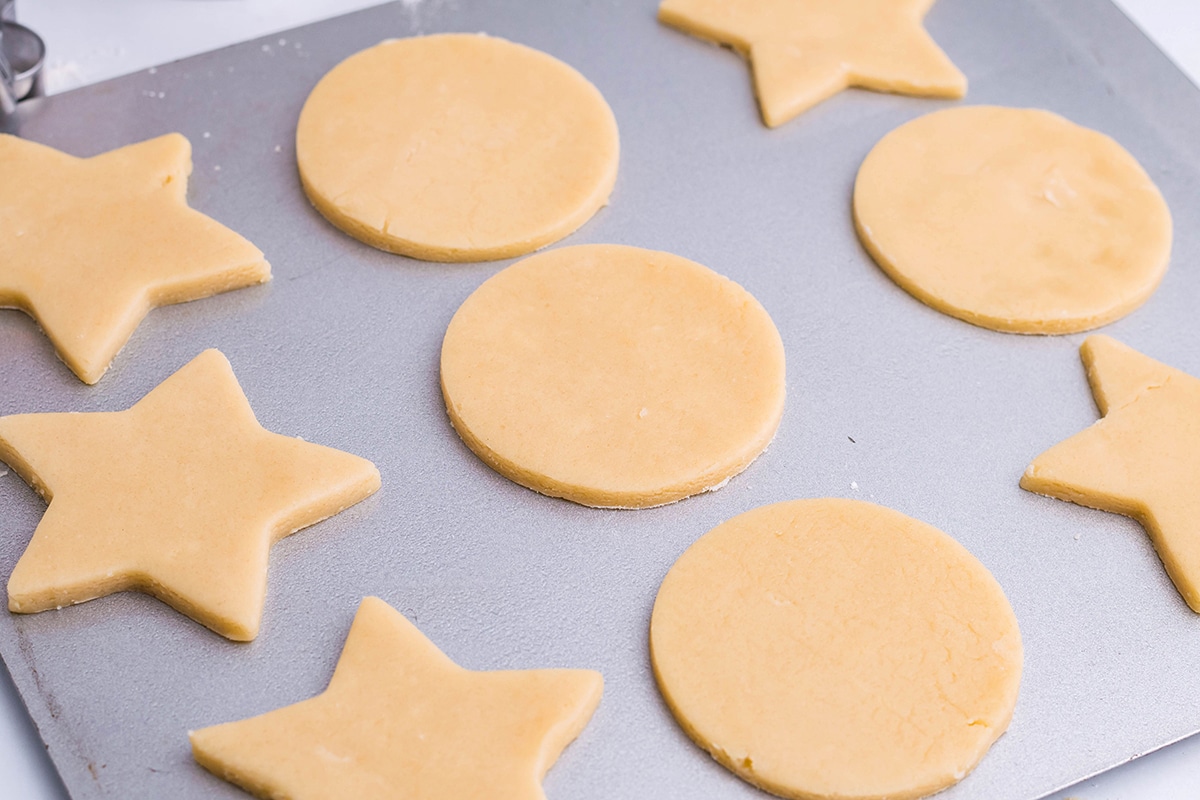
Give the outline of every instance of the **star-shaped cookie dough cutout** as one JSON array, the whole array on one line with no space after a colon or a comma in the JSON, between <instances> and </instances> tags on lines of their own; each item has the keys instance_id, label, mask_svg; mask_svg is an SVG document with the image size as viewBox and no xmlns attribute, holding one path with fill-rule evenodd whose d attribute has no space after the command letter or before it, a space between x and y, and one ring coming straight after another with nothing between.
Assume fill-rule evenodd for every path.
<instances>
[{"instance_id":1,"label":"star-shaped cookie dough cutout","mask_svg":"<svg viewBox=\"0 0 1200 800\"><path fill-rule=\"evenodd\" d=\"M40 612L131 589L149 593L214 631L233 640L252 640L258 631L264 601L269 548L274 541L343 510L378 490L380 477L372 462L340 451L266 431L258 423L224 355L208 349L126 411L98 413L45 413L0 417L0 457L50 503L8 582L9 609L19 613Z\"/></svg>"},{"instance_id":2,"label":"star-shaped cookie dough cutout","mask_svg":"<svg viewBox=\"0 0 1200 800\"><path fill-rule=\"evenodd\" d=\"M921 22L935 0L663 0L657 13L661 22L701 38L730 46L750 61L762 116L769 128L779 126L816 104L849 87L928 97L960 98L965 95L968 81L927 33Z\"/></svg>"},{"instance_id":3,"label":"star-shaped cookie dough cutout","mask_svg":"<svg viewBox=\"0 0 1200 800\"><path fill-rule=\"evenodd\" d=\"M95 384L151 308L193 300L267 281L271 270L262 253L247 240L187 205L185 188L192 167L190 142L180 134L170 134L83 159L8 134L0 137L0 307L16 307L33 316L52 342L60 358L86 383Z\"/></svg>"},{"instance_id":4,"label":"star-shaped cookie dough cutout","mask_svg":"<svg viewBox=\"0 0 1200 800\"><path fill-rule=\"evenodd\" d=\"M1171 579L1189 606L1200 614L1200 380L1151 359L1106 336L1096 335L1085 340L1081 352L1095 400L1104 419L1038 456L1021 479L1021 486L1030 491L1134 518L1146 529Z\"/></svg>"},{"instance_id":5,"label":"star-shaped cookie dough cutout","mask_svg":"<svg viewBox=\"0 0 1200 800\"><path fill-rule=\"evenodd\" d=\"M598 672L572 669L477 672L458 667L404 617L381 600L369 597L362 601L328 688L317 697L249 719L206 728L190 733L194 758L206 769L260 797L319 800L464 800L471 797L504 800L544 800L541 779L565 747L585 727L600 699L604 682Z\"/></svg>"}]
</instances>

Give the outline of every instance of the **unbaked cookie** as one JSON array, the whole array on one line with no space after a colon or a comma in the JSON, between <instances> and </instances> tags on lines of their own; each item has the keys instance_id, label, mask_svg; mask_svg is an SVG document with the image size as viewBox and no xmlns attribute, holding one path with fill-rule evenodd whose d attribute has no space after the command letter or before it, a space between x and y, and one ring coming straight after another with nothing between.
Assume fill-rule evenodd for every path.
<instances>
[{"instance_id":1,"label":"unbaked cookie","mask_svg":"<svg viewBox=\"0 0 1200 800\"><path fill-rule=\"evenodd\" d=\"M1112 139L1046 111L982 106L943 110L909 122L885 136L868 155L859 172L854 193L854 215L860 239L882 269L906 291L939 311L987 328L1016 333L1062 334L1096 328L1131 312L1153 293L1167 268L1172 240L1172 217L1160 192L1135 159Z\"/></svg>"},{"instance_id":2,"label":"unbaked cookie","mask_svg":"<svg viewBox=\"0 0 1200 800\"><path fill-rule=\"evenodd\" d=\"M405 618L378 598L363 599L328 688L317 697L253 718L198 730L190 734L194 757L204 768L262 798L319 798L323 800L463 800L473 798L544 800L541 779L565 747L582 731L600 700L604 681L597 671L571 669L476 672L458 667Z\"/></svg>"},{"instance_id":3,"label":"unbaked cookie","mask_svg":"<svg viewBox=\"0 0 1200 800\"><path fill-rule=\"evenodd\" d=\"M546 54L518 44L480 34L445 34L386 41L345 59L318 83L300 113L296 142L299 171L306 194L320 213L343 231L375 247L416 258L435 261L477 261L521 256L572 233L607 202L617 174L619 143L615 118L600 92L573 68Z\"/></svg>"},{"instance_id":4,"label":"unbaked cookie","mask_svg":"<svg viewBox=\"0 0 1200 800\"><path fill-rule=\"evenodd\" d=\"M0 133L0 307L17 307L34 317L50 339L62 361L85 383L95 384L151 308L193 300L270 280L270 267L259 250L242 237L186 205L186 189L192 167L190 142L180 134L170 134L88 158L77 158L33 142Z\"/></svg>"},{"instance_id":5,"label":"unbaked cookie","mask_svg":"<svg viewBox=\"0 0 1200 800\"><path fill-rule=\"evenodd\" d=\"M241 641L257 636L264 601L270 544L348 507L379 489L380 477L373 463L351 454L266 431L258 423L226 359L217 351L208 349L126 411L98 413L41 413L0 417L0 457L50 504L8 581L9 610L33 614L127 590L145 591L223 636Z\"/></svg>"},{"instance_id":6,"label":"unbaked cookie","mask_svg":"<svg viewBox=\"0 0 1200 800\"><path fill-rule=\"evenodd\" d=\"M745 289L703 266L672 254L616 245L564 247L523 260L490 278L465 301L449 324L441 354L442 387L450 419L465 443L484 461L506 477L542 493L600 507L644 507L665 504L718 486L748 466L770 442L780 421L786 394L783 342L767 312Z\"/></svg>"},{"instance_id":7,"label":"unbaked cookie","mask_svg":"<svg viewBox=\"0 0 1200 800\"><path fill-rule=\"evenodd\" d=\"M1022 667L1022 647L1016 619L999 585L985 568L957 542L935 528L888 509L860 501L823 499L786 502L757 508L719 525L692 545L669 571L658 593L651 620L650 642L653 667L664 699L688 735L738 776L766 790L788 798L887 798L894 800L924 796L961 781L1008 725L1016 703Z\"/></svg>"},{"instance_id":8,"label":"unbaked cookie","mask_svg":"<svg viewBox=\"0 0 1200 800\"><path fill-rule=\"evenodd\" d=\"M1085 340L1080 351L1102 420L1037 457L1022 477L1020 485L1029 491L1136 518L1146 529L1170 577L1189 606L1200 614L1200 380L1154 360L1108 337L1096 335Z\"/></svg>"},{"instance_id":9,"label":"unbaked cookie","mask_svg":"<svg viewBox=\"0 0 1200 800\"><path fill-rule=\"evenodd\" d=\"M857 87L910 95L956 98L964 96L968 81L926 32L921 22L934 0L758 0L663 0L659 8L659 20L700 38L730 45L751 63L762 116L767 126L776 127L847 87Z\"/></svg>"}]
</instances>

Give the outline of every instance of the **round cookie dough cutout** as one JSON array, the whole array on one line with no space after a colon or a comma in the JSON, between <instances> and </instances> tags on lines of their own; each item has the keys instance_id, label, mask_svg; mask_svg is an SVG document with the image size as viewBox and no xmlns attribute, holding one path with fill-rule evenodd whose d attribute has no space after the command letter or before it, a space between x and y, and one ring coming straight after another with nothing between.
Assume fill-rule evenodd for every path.
<instances>
[{"instance_id":1,"label":"round cookie dough cutout","mask_svg":"<svg viewBox=\"0 0 1200 800\"><path fill-rule=\"evenodd\" d=\"M642 508L666 504L721 485L748 466L770 443L781 419L785 394L785 367L782 340L766 310L741 286L701 265L672 254L618 245L587 245L555 249L520 261L487 280L460 307L448 327L441 353L441 384L451 423L467 446L498 473L537 492L594 507Z\"/></svg>"},{"instance_id":2,"label":"round cookie dough cutout","mask_svg":"<svg viewBox=\"0 0 1200 800\"><path fill-rule=\"evenodd\" d=\"M297 161L304 190L317 210L342 231L377 248L424 260L452 262L503 259L526 254L571 234L607 202L617 174L619 147L616 120L600 92L573 68L540 51L483 34L442 34L385 41L345 59L320 80L304 105L296 132Z\"/></svg>"},{"instance_id":3,"label":"round cookie dough cutout","mask_svg":"<svg viewBox=\"0 0 1200 800\"><path fill-rule=\"evenodd\" d=\"M733 773L761 788L787 798L855 800L918 798L962 780L1008 726L1017 698L1023 658L1018 624L1002 590L990 573L954 539L930 526L892 510L861 501L818 498L757 507L718 526L694 543L669 571L657 595L650 627L651 660L662 695L686 733Z\"/></svg>"},{"instance_id":4,"label":"round cookie dough cutout","mask_svg":"<svg viewBox=\"0 0 1200 800\"><path fill-rule=\"evenodd\" d=\"M1061 334L1088 330L1112 322L1140 306L1154 292L1167 269L1172 241L1172 216L1160 192L1136 160L1113 139L1043 110L976 106L942 110L911 121L886 135L867 156L859 171L854 192L854 216L860 239L880 267L902 288L931 307L974 324L999 331L1032 334Z\"/></svg>"}]
</instances>

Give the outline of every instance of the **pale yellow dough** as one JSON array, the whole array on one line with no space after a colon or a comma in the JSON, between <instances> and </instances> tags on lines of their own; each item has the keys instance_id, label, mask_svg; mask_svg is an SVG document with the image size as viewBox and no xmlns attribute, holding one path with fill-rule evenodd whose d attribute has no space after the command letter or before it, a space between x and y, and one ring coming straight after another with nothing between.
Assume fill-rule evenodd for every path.
<instances>
[{"instance_id":1,"label":"pale yellow dough","mask_svg":"<svg viewBox=\"0 0 1200 800\"><path fill-rule=\"evenodd\" d=\"M252 640L258 632L265 592L269 547L274 541L340 511L376 491L381 479L371 462L346 453L266 431L257 422L226 358L214 349L202 353L126 411L97 413L44 413L0 417L0 458L40 493L50 505L8 580L9 609L19 613L40 612L127 590L145 591L223 636L236 640Z\"/></svg>"},{"instance_id":2,"label":"pale yellow dough","mask_svg":"<svg viewBox=\"0 0 1200 800\"><path fill-rule=\"evenodd\" d=\"M192 167L190 142L180 134L169 134L83 160L12 135L0 135L0 307L17 307L34 317L50 339L62 361L85 383L95 384L151 308L200 298L270 280L270 267L257 248L237 234L186 205L186 188Z\"/></svg>"},{"instance_id":3,"label":"pale yellow dough","mask_svg":"<svg viewBox=\"0 0 1200 800\"><path fill-rule=\"evenodd\" d=\"M462 669L445 656L405 618L376 597L363 599L328 688L317 697L247 720L201 729L190 734L195 759L208 770L264 799L315 800L465 800L469 798L544 800L540 780L568 744L582 731L600 700L604 681L597 671L571 669L477 672Z\"/></svg>"},{"instance_id":4,"label":"pale yellow dough","mask_svg":"<svg viewBox=\"0 0 1200 800\"><path fill-rule=\"evenodd\" d=\"M943 110L909 122L885 136L868 155L859 172L854 193L854 216L861 241L884 271L910 294L939 311L987 328L1014 333L1057 334L1087 330L1109 323L1138 307L1153 293L1168 266L1173 224L1163 196L1135 159L1112 139L1046 111L980 106Z\"/></svg>"},{"instance_id":5,"label":"pale yellow dough","mask_svg":"<svg viewBox=\"0 0 1200 800\"><path fill-rule=\"evenodd\" d=\"M959 98L966 94L967 80L926 32L921 22L935 0L662 0L658 16L662 22L703 39L729 45L750 61L762 116L768 127L778 126L842 90L853 87L920 96Z\"/></svg>"},{"instance_id":6,"label":"pale yellow dough","mask_svg":"<svg viewBox=\"0 0 1200 800\"><path fill-rule=\"evenodd\" d=\"M954 784L970 771L1009 724L1017 699L1023 656L1017 621L1001 589L989 572L957 542L937 529L888 509L861 501L824 499L787 502L757 508L719 525L692 545L669 571L659 591L651 619L650 642L653 669L666 702L688 735L740 778L783 797L830 800L899 800L924 796Z\"/></svg>"},{"instance_id":7,"label":"pale yellow dough","mask_svg":"<svg viewBox=\"0 0 1200 800\"><path fill-rule=\"evenodd\" d=\"M464 302L449 324L441 354L442 387L450 419L465 443L485 462L506 477L541 493L599 507L645 507L668 503L716 487L748 466L770 442L780 421L786 394L783 342L765 309L743 288L703 266L671 254L617 245L589 245L558 249L523 260L490 278Z\"/></svg>"},{"instance_id":8,"label":"pale yellow dough","mask_svg":"<svg viewBox=\"0 0 1200 800\"><path fill-rule=\"evenodd\" d=\"M299 118L296 143L300 175L309 200L330 222L357 239L384 250L430 261L477 261L521 256L572 233L606 203L617 175L619 144L615 118L600 92L573 68L546 54L518 44L480 34L445 34L385 41L346 59L321 79L306 102Z\"/></svg>"},{"instance_id":9,"label":"pale yellow dough","mask_svg":"<svg viewBox=\"0 0 1200 800\"><path fill-rule=\"evenodd\" d=\"M1189 606L1200 614L1200 380L1153 360L1107 336L1089 336L1080 351L1102 420L1037 457L1021 479L1020 485L1029 491L1132 517L1146 529L1170 577Z\"/></svg>"}]
</instances>

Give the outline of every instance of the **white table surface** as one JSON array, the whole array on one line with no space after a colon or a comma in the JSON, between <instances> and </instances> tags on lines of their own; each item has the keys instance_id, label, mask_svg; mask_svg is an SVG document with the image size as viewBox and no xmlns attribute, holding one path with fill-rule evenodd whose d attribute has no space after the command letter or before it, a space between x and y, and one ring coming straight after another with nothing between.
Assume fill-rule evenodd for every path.
<instances>
[{"instance_id":1,"label":"white table surface","mask_svg":"<svg viewBox=\"0 0 1200 800\"><path fill-rule=\"evenodd\" d=\"M378 0L17 0L18 19L36 30L48 43L47 88L51 94L373 5ZM1193 800L1200 797L1200 739L1199 735L1073 787L1052 800ZM6 671L0 669L0 797L27 800L63 800L66 795ZM1200 84L1200 0L1114 0L1199 86Z\"/></svg>"}]
</instances>

